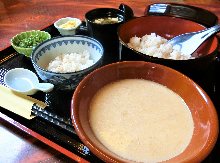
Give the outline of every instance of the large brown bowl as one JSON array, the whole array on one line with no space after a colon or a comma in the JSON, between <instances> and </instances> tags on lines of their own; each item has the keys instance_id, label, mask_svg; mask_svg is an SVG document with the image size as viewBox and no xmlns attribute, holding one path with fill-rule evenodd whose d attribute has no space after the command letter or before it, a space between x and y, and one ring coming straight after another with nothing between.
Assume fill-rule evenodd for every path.
<instances>
[{"instance_id":1,"label":"large brown bowl","mask_svg":"<svg viewBox=\"0 0 220 163\"><path fill-rule=\"evenodd\" d=\"M122 158L113 153L103 146L95 136L90 126L88 115L91 100L96 92L105 85L112 82L122 79L145 79L159 83L179 94L189 107L193 117L194 125L194 132L190 143L183 153L167 161L168 162L200 162L211 152L216 142L218 134L218 117L214 105L206 93L194 82L186 76L175 70L162 65L148 62L138 61L129 61L127 62L121 62L115 63L99 68L88 75L80 82L73 95L71 105L71 115L73 124L79 137L82 141L93 153L106 162L128 162L128 160Z\"/></svg>"}]
</instances>

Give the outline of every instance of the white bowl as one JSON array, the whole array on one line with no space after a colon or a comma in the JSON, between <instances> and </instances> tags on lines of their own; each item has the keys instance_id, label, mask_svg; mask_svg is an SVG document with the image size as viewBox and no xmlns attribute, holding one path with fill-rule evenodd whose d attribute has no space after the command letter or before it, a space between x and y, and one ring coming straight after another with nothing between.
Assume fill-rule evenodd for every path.
<instances>
[{"instance_id":1,"label":"white bowl","mask_svg":"<svg viewBox=\"0 0 220 163\"><path fill-rule=\"evenodd\" d=\"M48 82L54 84L56 89L63 90L71 90L75 89L78 84L84 77L86 75L95 69L102 65L102 60L104 51L103 47L100 43L100 42L93 38L87 36L79 35L75 35L73 36L69 36L55 37L51 39L46 41L43 43L38 45L33 51L31 58L32 63L36 71L39 76L43 81ZM81 53L85 50L86 50L90 53L90 57L93 61L93 65L89 67L79 71L74 72L60 73L54 72L47 70L47 67L50 61L55 59L58 56L62 54L68 54L76 52L77 53Z\"/></svg>"},{"instance_id":2,"label":"white bowl","mask_svg":"<svg viewBox=\"0 0 220 163\"><path fill-rule=\"evenodd\" d=\"M67 18L62 18L58 20L54 23L54 25L60 33L60 34L64 36L67 35L74 35L76 34L76 30L80 25L82 23L80 19L76 18L66 17ZM75 21L76 25L75 27L67 28L61 28L60 26L63 24L67 23L69 21Z\"/></svg>"}]
</instances>

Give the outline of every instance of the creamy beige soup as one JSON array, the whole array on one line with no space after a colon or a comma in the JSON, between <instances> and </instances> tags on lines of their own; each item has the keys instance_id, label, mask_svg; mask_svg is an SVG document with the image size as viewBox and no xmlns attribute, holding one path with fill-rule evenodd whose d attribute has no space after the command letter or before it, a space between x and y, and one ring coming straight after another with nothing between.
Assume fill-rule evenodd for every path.
<instances>
[{"instance_id":1,"label":"creamy beige soup","mask_svg":"<svg viewBox=\"0 0 220 163\"><path fill-rule=\"evenodd\" d=\"M126 159L139 162L158 162L167 160L182 153L187 147L191 140L194 128L194 124L190 110L181 97L166 87L151 81L139 79L125 79L107 85L100 89L93 98L91 103L89 115L90 120L90 124L96 136L104 146L119 156Z\"/></svg>"}]
</instances>

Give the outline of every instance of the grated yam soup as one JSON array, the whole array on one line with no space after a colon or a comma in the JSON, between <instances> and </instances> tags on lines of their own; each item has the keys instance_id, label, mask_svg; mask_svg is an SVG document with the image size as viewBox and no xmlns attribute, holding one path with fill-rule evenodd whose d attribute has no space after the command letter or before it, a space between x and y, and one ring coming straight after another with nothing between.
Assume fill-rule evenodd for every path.
<instances>
[{"instance_id":1,"label":"grated yam soup","mask_svg":"<svg viewBox=\"0 0 220 163\"><path fill-rule=\"evenodd\" d=\"M173 91L162 85L151 81L140 79L124 79L106 85L97 92L93 98L90 105L89 116L90 124L93 131L96 136L104 146L117 155L125 159L138 162L159 162L168 160L182 153L190 143L193 134L194 126L192 115L188 107L182 98Z\"/></svg>"}]
</instances>

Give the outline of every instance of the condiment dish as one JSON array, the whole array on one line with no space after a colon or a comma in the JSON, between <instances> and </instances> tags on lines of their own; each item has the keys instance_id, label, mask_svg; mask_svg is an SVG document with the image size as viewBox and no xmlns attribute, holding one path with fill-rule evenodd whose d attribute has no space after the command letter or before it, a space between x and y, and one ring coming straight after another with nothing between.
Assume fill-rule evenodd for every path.
<instances>
[{"instance_id":1,"label":"condiment dish","mask_svg":"<svg viewBox=\"0 0 220 163\"><path fill-rule=\"evenodd\" d=\"M40 43L46 40L51 38L51 36L48 32L37 30L32 30L30 31L22 32L18 34L11 39L11 44L14 49L19 53L24 55L29 58L34 48Z\"/></svg>"},{"instance_id":2,"label":"condiment dish","mask_svg":"<svg viewBox=\"0 0 220 163\"><path fill-rule=\"evenodd\" d=\"M80 23L82 23L80 19L76 18L68 17L64 17L66 18L62 18L58 20L54 23L54 25L60 33L62 36L69 35L75 35L76 33L77 28L82 24Z\"/></svg>"}]
</instances>

